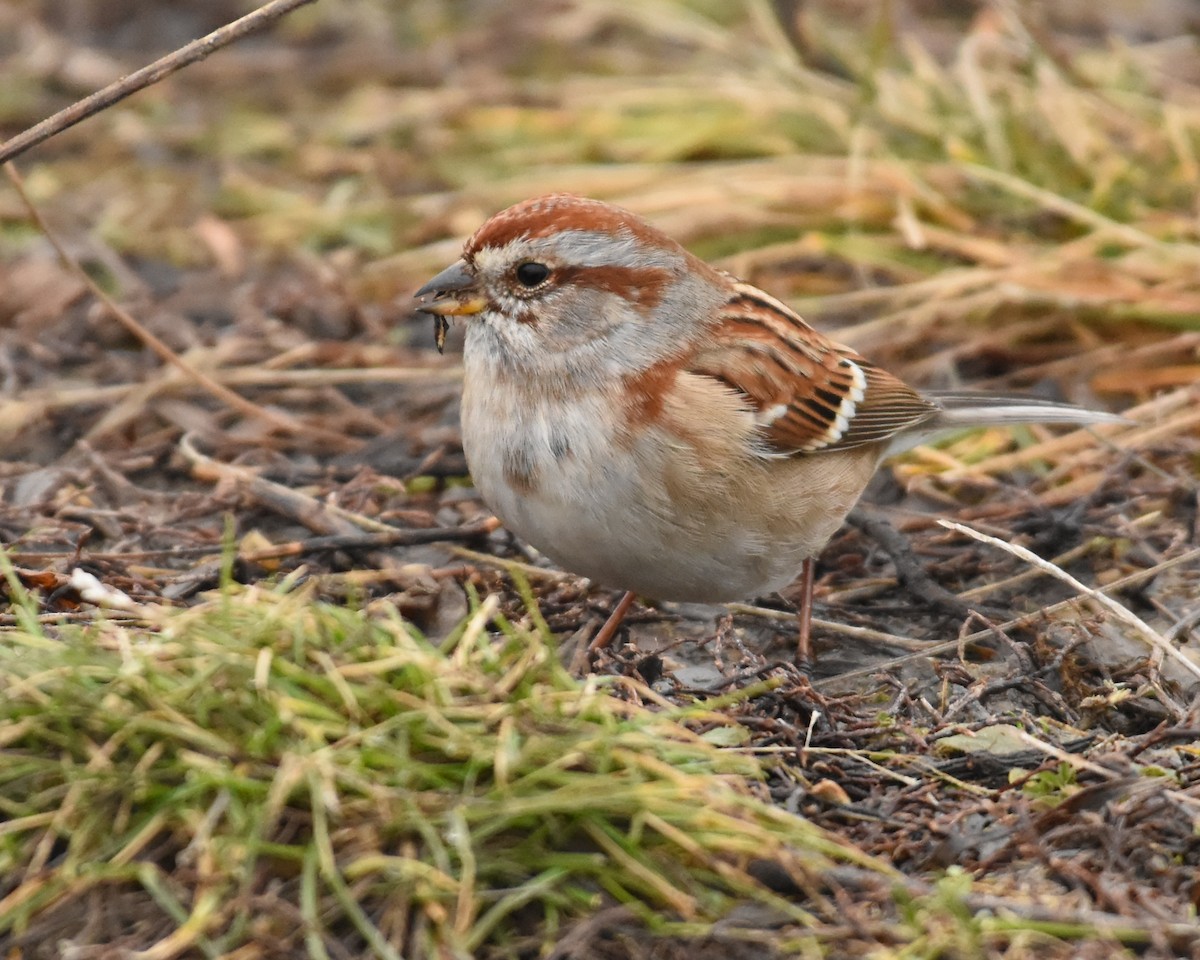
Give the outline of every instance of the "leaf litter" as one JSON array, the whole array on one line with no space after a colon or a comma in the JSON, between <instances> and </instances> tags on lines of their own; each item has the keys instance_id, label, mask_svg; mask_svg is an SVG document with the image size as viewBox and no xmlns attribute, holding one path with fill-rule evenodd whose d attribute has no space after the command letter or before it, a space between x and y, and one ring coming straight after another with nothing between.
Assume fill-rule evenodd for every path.
<instances>
[{"instance_id":1,"label":"leaf litter","mask_svg":"<svg viewBox=\"0 0 1200 960\"><path fill-rule=\"evenodd\" d=\"M1200 956L1200 707L1191 670L1199 637L1200 288L1197 284L1195 24L1166 1L1138 35L1100 10L1072 15L996 6L972 19L873 16L836 3L729 12L667 2L638 5L540 4L519 15L391 10L381 5L295 16L259 50L234 48L48 144L24 169L25 190L70 258L180 362L157 357L56 255L11 190L0 201L1 536L8 549L0 669L0 941L9 957L108 956L508 956ZM566 669L616 596L553 570L494 523L466 480L455 407L462 373L404 299L490 211L555 188L630 204L705 256L795 302L810 319L918 384L1022 389L1127 411L1135 425L1087 432L983 431L917 451L880 473L862 516L835 538L819 562L816 675L790 667L791 615L783 601L712 609L636 606L625 642L580 681ZM25 6L3 14L23 25L6 69L23 84L0 122L15 131L59 105L63 79L130 57L120 25L85 3L74 26ZM1088 589L964 530L1033 551ZM307 93L288 84L283 63L317 64ZM53 39L60 59L38 57L34 36Z\"/></svg>"}]
</instances>

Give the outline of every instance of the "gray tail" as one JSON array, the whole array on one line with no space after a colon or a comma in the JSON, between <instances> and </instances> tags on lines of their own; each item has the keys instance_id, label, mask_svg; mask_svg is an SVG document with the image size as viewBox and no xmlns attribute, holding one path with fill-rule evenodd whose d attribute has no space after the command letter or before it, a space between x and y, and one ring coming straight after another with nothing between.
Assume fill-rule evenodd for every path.
<instances>
[{"instance_id":1,"label":"gray tail","mask_svg":"<svg viewBox=\"0 0 1200 960\"><path fill-rule=\"evenodd\" d=\"M1083 426L1108 423L1131 424L1136 422L1110 413L1088 409L1067 403L1043 400L1027 396L964 391L926 392L925 397L941 408L935 415L915 429L904 432L894 439L888 450L889 455L903 451L940 435L963 429L1037 423Z\"/></svg>"},{"instance_id":2,"label":"gray tail","mask_svg":"<svg viewBox=\"0 0 1200 960\"><path fill-rule=\"evenodd\" d=\"M1106 412L1087 409L1072 404L1043 400L1027 396L958 391L954 392L933 392L925 395L942 408L929 425L938 429L953 429L961 427L982 427L1029 423L1068 424L1133 423L1126 418Z\"/></svg>"}]
</instances>

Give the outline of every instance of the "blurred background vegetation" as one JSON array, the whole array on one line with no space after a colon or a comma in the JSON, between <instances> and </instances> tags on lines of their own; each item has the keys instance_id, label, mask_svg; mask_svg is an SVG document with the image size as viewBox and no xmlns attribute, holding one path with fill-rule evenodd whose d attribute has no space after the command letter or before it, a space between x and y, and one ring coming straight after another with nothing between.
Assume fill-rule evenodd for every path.
<instances>
[{"instance_id":1,"label":"blurred background vegetation","mask_svg":"<svg viewBox=\"0 0 1200 960\"><path fill-rule=\"evenodd\" d=\"M834 325L876 321L844 336L885 362L915 362L909 374L926 381L1010 374L1034 382L1021 368L1123 339L1140 347L1197 324L1196 248L1200 121L1196 7L1181 0L1061 3L802 0L728 2L541 0L525 3L355 0L304 7L265 33L174 76L21 159L34 196L57 221L157 270L215 268L228 278L245 278L250 267L318 259L352 300L322 331L341 335L404 328L391 300L423 281L489 213L522 197L558 189L594 195L630 205L691 246ZM24 2L0 10L0 130L9 134L249 7L234 2ZM1100 358L1065 391L1086 401L1091 391L1147 394ZM0 197L0 239L9 255L36 239L11 194ZM979 320L1007 332L967 343ZM1154 362L1185 357L1164 347ZM1161 373L1157 388L1184 376Z\"/></svg>"}]
</instances>

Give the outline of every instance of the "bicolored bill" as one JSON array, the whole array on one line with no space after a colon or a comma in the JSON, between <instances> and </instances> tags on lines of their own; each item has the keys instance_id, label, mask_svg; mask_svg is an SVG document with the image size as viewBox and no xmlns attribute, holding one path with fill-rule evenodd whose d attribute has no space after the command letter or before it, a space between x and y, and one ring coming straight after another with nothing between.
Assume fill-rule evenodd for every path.
<instances>
[{"instance_id":1,"label":"bicolored bill","mask_svg":"<svg viewBox=\"0 0 1200 960\"><path fill-rule=\"evenodd\" d=\"M475 287L476 279L465 261L459 260L433 278L416 292L415 297L419 299L433 294L434 299L418 306L417 310L434 315L435 344L439 352L443 351L449 325L448 316L468 316L480 313L487 307L487 301Z\"/></svg>"}]
</instances>

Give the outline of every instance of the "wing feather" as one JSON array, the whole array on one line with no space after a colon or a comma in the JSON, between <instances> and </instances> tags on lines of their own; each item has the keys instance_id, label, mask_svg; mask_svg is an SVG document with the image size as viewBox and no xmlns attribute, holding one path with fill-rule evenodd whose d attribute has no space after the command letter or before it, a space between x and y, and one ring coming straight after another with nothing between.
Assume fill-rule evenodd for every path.
<instances>
[{"instance_id":1,"label":"wing feather","mask_svg":"<svg viewBox=\"0 0 1200 960\"><path fill-rule=\"evenodd\" d=\"M782 455L842 450L882 441L937 416L940 407L852 350L819 333L785 305L747 283L735 283L732 294L711 331L711 341L695 353L687 367L691 372L713 377L745 397L759 419L765 440L771 451Z\"/></svg>"}]
</instances>

